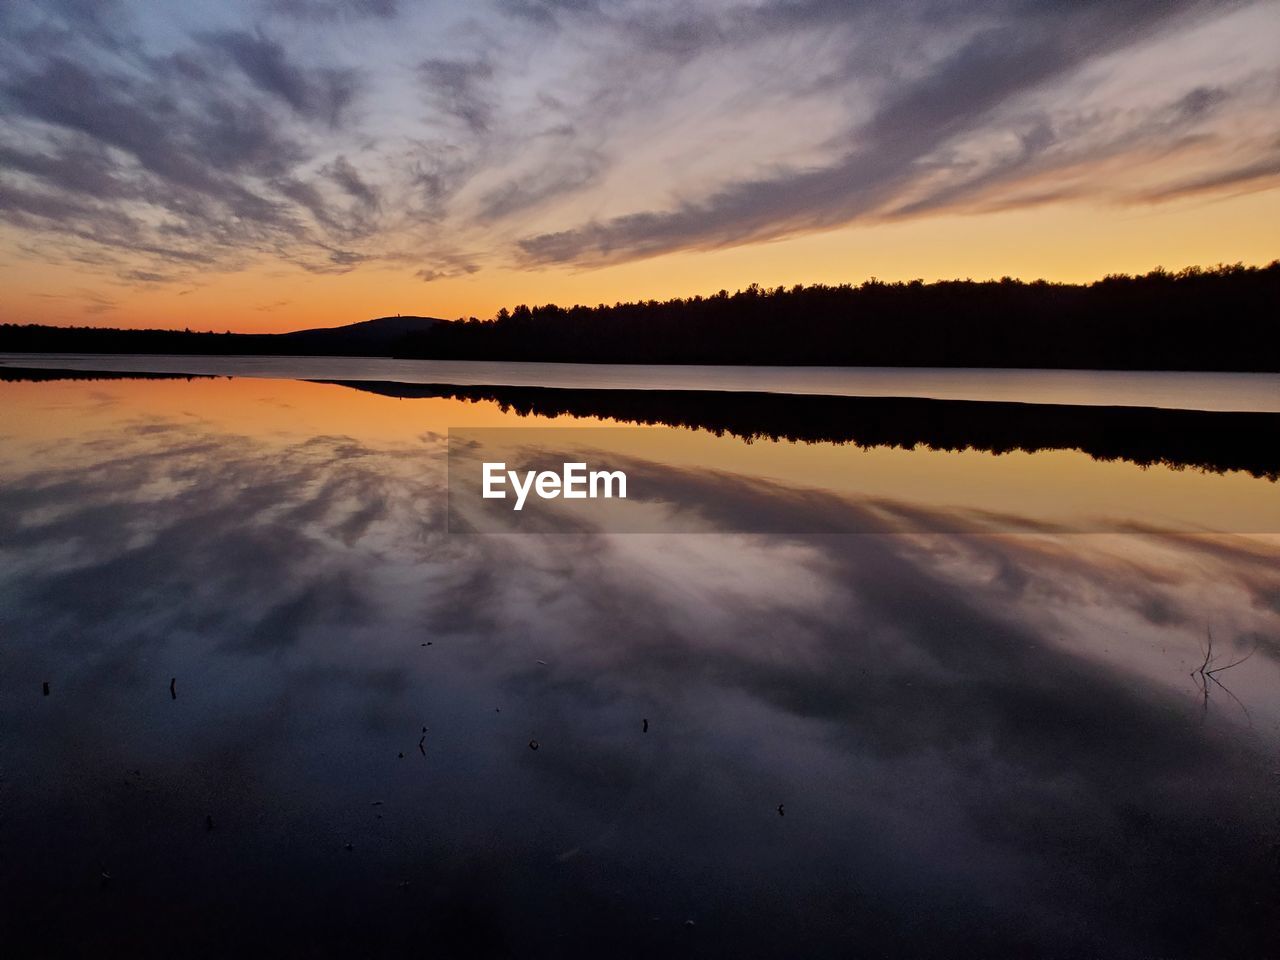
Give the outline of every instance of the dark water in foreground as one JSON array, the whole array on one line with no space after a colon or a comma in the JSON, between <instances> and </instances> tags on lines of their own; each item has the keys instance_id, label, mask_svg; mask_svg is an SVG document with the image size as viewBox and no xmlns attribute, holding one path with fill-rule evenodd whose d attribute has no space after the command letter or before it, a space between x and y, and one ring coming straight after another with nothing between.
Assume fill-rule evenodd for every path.
<instances>
[{"instance_id":1,"label":"dark water in foreground","mask_svg":"<svg viewBox=\"0 0 1280 960\"><path fill-rule=\"evenodd\" d=\"M536 399L256 379L0 382L0 939L7 955L949 957L967 956L1264 957L1280 955L1280 491L1267 455L1245 456L1249 429L1265 452L1273 421L1230 421L1224 448L1216 420L1201 445L1153 446L1149 419L1127 440L1114 419L1077 429L1061 409L1052 431L1010 443L1018 421L938 408L894 414L899 446L841 407L841 433L824 438L809 407L736 407L732 417L765 416L776 441L674 393L639 417L588 394ZM649 470L698 479L705 533L464 536L445 533L445 431L462 427L608 425L620 418L660 424L645 435ZM732 533L733 514L838 518L871 497L937 520L851 536ZM997 510L1030 518L1035 534L976 524ZM938 414L981 443L936 443Z\"/></svg>"}]
</instances>

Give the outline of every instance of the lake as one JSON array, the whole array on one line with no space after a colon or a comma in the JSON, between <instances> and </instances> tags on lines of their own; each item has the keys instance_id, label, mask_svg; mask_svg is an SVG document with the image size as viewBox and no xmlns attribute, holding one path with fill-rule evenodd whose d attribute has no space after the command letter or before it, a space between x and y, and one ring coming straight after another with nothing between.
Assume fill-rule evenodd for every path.
<instances>
[{"instance_id":1,"label":"lake","mask_svg":"<svg viewBox=\"0 0 1280 960\"><path fill-rule=\"evenodd\" d=\"M755 391L786 394L874 397L912 397L936 399L1083 405L1108 405L1231 411L1280 412L1280 374L1248 373L907 368L684 366L400 360L384 358L19 354L0 354L0 365L95 371L173 373L294 379L591 389Z\"/></svg>"},{"instance_id":2,"label":"lake","mask_svg":"<svg viewBox=\"0 0 1280 960\"><path fill-rule=\"evenodd\" d=\"M339 358L156 358L0 357L0 937L17 955L544 956L1269 957L1280 953L1280 400L1275 376L1009 371L873 371L438 364ZM572 449L628 471L635 495L613 513L548 514L528 528L491 532L454 484L493 439L546 454Z\"/></svg>"}]
</instances>

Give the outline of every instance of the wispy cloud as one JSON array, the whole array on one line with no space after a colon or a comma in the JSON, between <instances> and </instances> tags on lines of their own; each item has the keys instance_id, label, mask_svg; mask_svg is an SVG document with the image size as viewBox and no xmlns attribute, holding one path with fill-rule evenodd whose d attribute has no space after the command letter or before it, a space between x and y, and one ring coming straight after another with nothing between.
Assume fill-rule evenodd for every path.
<instances>
[{"instance_id":1,"label":"wispy cloud","mask_svg":"<svg viewBox=\"0 0 1280 960\"><path fill-rule=\"evenodd\" d=\"M150 2L55 0L0 8L0 215L28 248L136 283L143 274L187 284L196 270L233 270L268 260L323 273L378 267L434 279L497 264L592 266L679 250L720 248L864 222L1060 202L1155 203L1280 184L1280 77L1262 35L1280 25L1280 6L1271 0L1212 4L1190 0L1060 4L1039 0L910 0L890 6L840 0L510 0L425 7L391 0L263 0L214 10Z\"/></svg>"},{"instance_id":2,"label":"wispy cloud","mask_svg":"<svg viewBox=\"0 0 1280 960\"><path fill-rule=\"evenodd\" d=\"M224 54L263 92L281 99L302 116L321 119L336 125L341 114L351 103L357 92L356 73L352 70L305 67L292 61L280 43L264 36L243 31L232 31L206 37L205 42L210 49Z\"/></svg>"},{"instance_id":3,"label":"wispy cloud","mask_svg":"<svg viewBox=\"0 0 1280 960\"><path fill-rule=\"evenodd\" d=\"M488 130L495 108L487 87L494 74L494 66L486 60L465 61L444 59L430 59L422 62L418 67L426 96L442 116L460 119L472 133L481 134Z\"/></svg>"}]
</instances>

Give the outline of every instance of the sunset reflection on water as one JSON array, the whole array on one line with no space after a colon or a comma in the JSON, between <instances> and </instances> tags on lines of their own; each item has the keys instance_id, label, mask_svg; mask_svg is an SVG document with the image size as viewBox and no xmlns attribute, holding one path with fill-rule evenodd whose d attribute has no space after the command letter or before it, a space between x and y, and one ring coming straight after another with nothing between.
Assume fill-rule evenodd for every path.
<instances>
[{"instance_id":1,"label":"sunset reflection on water","mask_svg":"<svg viewBox=\"0 0 1280 960\"><path fill-rule=\"evenodd\" d=\"M1099 462L1073 450L999 455L741 440L692 430L645 427L617 449L697 486L711 533L452 536L445 531L445 436L456 428L618 426L606 418L522 417L486 402L388 397L338 386L264 379L0 382L0 615L5 669L1 672L4 936L69 951L83 931L124 946L139 928L216 947L245 931L282 950L383 952L427 943L476 956L526 952L771 955L913 954L1267 955L1277 924L1280 708L1280 538L1273 533L1277 483L1256 477ZM734 531L735 515L846 515L865 496L888 497L923 514L988 509L1040 518L1101 505L1135 526L1179 512L1223 525L1215 533L957 533L939 525L852 536ZM1207 656L1215 667L1249 656L1203 690L1193 674ZM245 930L229 932L218 918L232 908Z\"/></svg>"}]
</instances>

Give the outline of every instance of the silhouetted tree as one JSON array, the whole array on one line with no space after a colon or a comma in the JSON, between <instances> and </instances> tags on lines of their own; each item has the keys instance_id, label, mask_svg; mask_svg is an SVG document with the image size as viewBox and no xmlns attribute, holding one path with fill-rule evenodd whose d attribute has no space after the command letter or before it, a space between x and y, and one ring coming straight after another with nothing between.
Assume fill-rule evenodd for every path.
<instances>
[{"instance_id":1,"label":"silhouetted tree","mask_svg":"<svg viewBox=\"0 0 1280 960\"><path fill-rule=\"evenodd\" d=\"M1260 267L1236 265L1168 271L1159 268L1143 276L1110 275L1087 285L1001 280L887 283L873 278L860 285L820 285L767 288L754 284L736 293L594 306L520 305L489 320L441 321L426 329L375 341L301 334L271 335L195 333L175 330L123 330L6 324L0 327L0 351L209 354L342 353L449 359L585 362L996 367L1280 371L1280 263Z\"/></svg>"},{"instance_id":2,"label":"silhouetted tree","mask_svg":"<svg viewBox=\"0 0 1280 960\"><path fill-rule=\"evenodd\" d=\"M1142 276L1111 275L1087 285L1001 280L887 283L873 278L860 285L822 285L764 288L754 284L731 295L724 289L711 296L566 308L553 304L500 311L494 320L444 323L405 340L400 355L432 358L588 362L837 365L967 366L1280 371L1280 261L1262 267L1235 265L1170 272L1160 268Z\"/></svg>"}]
</instances>

